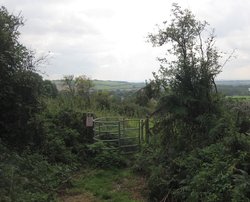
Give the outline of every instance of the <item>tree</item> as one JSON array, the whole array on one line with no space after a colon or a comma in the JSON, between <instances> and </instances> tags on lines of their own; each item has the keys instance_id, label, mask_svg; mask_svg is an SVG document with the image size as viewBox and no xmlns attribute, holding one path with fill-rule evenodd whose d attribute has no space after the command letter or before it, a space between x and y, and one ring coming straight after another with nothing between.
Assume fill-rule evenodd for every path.
<instances>
[{"instance_id":1,"label":"tree","mask_svg":"<svg viewBox=\"0 0 250 202\"><path fill-rule=\"evenodd\" d=\"M66 75L65 77L64 75L63 82L63 86L64 86L66 91L68 91L71 95L72 96L76 95L75 94L75 86L74 75Z\"/></svg>"},{"instance_id":2,"label":"tree","mask_svg":"<svg viewBox=\"0 0 250 202\"><path fill-rule=\"evenodd\" d=\"M91 104L90 99L90 93L91 89L94 85L90 78L84 75L76 77L73 76L75 75L66 75L68 76L64 76L63 83L64 89L67 93L71 94L70 95L69 99L71 103L71 106L73 106L73 102L77 100L79 101L85 105L89 106Z\"/></svg>"},{"instance_id":3,"label":"tree","mask_svg":"<svg viewBox=\"0 0 250 202\"><path fill-rule=\"evenodd\" d=\"M216 76L221 70L221 66L218 61L220 56L214 45L215 43L213 32L207 33L208 23L197 21L193 14L188 10L182 10L178 5L174 4L172 9L173 17L169 23L165 22L163 28L159 29L158 33L149 35L149 38L155 46L160 46L167 45L168 50L167 54L168 58L159 59L161 63L160 74L154 74L155 78L155 82L161 85L161 89L165 90L164 96L160 100L158 108L155 114L160 114L160 119L156 126L160 134L160 150L156 157L153 156L156 161L149 179L150 197L150 201L249 201L250 196L249 189L250 180L249 175L250 166L249 162L250 156L250 141L249 136L238 135L249 130L247 126L249 119L241 115L239 110L238 117L234 119L229 109L223 104L224 100L219 96L214 80ZM237 126L234 120L237 119ZM244 158L240 157L244 154Z\"/></svg>"},{"instance_id":4,"label":"tree","mask_svg":"<svg viewBox=\"0 0 250 202\"><path fill-rule=\"evenodd\" d=\"M19 43L18 38L20 34L18 30L23 24L23 20L21 16L14 16L13 14L9 14L5 7L1 7L0 12L0 83L0 139L11 145L18 146L25 146L32 137L28 137L26 134L29 119L37 112L39 103L38 98L41 92L41 88L42 78L35 71L34 54L26 48L26 47Z\"/></svg>"},{"instance_id":5,"label":"tree","mask_svg":"<svg viewBox=\"0 0 250 202\"><path fill-rule=\"evenodd\" d=\"M90 105L90 91L91 89L94 85L90 78L86 77L88 76L83 75L82 76L76 77L75 82L76 84L77 94L81 96L87 100L87 104Z\"/></svg>"},{"instance_id":6,"label":"tree","mask_svg":"<svg viewBox=\"0 0 250 202\"><path fill-rule=\"evenodd\" d=\"M110 110L112 102L111 96L112 96L110 92L106 91L99 91L94 94L94 98L95 104L97 109L104 110Z\"/></svg>"},{"instance_id":7,"label":"tree","mask_svg":"<svg viewBox=\"0 0 250 202\"><path fill-rule=\"evenodd\" d=\"M149 81L151 82L146 82L146 86L140 89L136 92L136 103L140 105L141 106L145 106L149 105L151 100L153 99L157 100L159 97L161 93L160 85L153 80Z\"/></svg>"},{"instance_id":8,"label":"tree","mask_svg":"<svg viewBox=\"0 0 250 202\"><path fill-rule=\"evenodd\" d=\"M57 85L53 83L49 80L44 80L43 83L43 95L47 97L55 98L58 94L58 90L56 86Z\"/></svg>"},{"instance_id":9,"label":"tree","mask_svg":"<svg viewBox=\"0 0 250 202\"><path fill-rule=\"evenodd\" d=\"M219 55L217 50L214 45L214 32L206 33L208 23L196 20L194 15L188 10L183 10L175 3L172 10L173 15L171 22L164 22L164 27L159 29L158 33L149 35L150 40L154 46L161 46L166 45L168 49L167 54L168 58L160 58L161 66L158 74L154 73L155 78L155 82L160 84L162 89L165 89L167 95L162 98L157 111L165 115L165 131L168 131L168 135L165 135L166 140L164 143L170 144L170 140L177 141L175 145L182 149L184 144L186 149L190 149L196 146L211 142L214 137L209 137L208 120L218 113L216 105L218 101L216 96L217 90L214 80L217 74L221 71L221 67L218 61ZM201 139L205 142L202 143L197 139Z\"/></svg>"}]
</instances>

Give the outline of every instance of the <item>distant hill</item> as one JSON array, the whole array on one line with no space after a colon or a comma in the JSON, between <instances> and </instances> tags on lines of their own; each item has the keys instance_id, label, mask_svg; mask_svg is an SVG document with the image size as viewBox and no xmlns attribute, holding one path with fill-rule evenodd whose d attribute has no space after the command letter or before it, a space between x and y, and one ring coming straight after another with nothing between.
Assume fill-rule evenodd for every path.
<instances>
[{"instance_id":1,"label":"distant hill","mask_svg":"<svg viewBox=\"0 0 250 202\"><path fill-rule=\"evenodd\" d=\"M97 90L108 90L112 91L117 90L124 90L128 91L133 90L137 90L144 87L145 85L145 83L143 82L133 82L121 81L99 80L93 80L94 85L94 89Z\"/></svg>"},{"instance_id":2,"label":"distant hill","mask_svg":"<svg viewBox=\"0 0 250 202\"><path fill-rule=\"evenodd\" d=\"M217 83L215 84L220 85L228 85L235 86L246 85L250 85L250 80L219 80L215 82Z\"/></svg>"},{"instance_id":3,"label":"distant hill","mask_svg":"<svg viewBox=\"0 0 250 202\"><path fill-rule=\"evenodd\" d=\"M250 94L250 80L218 80L220 81L216 81L218 91L222 93L227 96L249 96Z\"/></svg>"},{"instance_id":4,"label":"distant hill","mask_svg":"<svg viewBox=\"0 0 250 202\"><path fill-rule=\"evenodd\" d=\"M125 91L137 90L144 87L145 85L145 83L143 82L135 82L119 81L101 80L93 80L94 85L93 89L95 90L99 90L116 91L118 90ZM57 88L59 91L63 89L62 80L53 80L52 82L56 84Z\"/></svg>"},{"instance_id":5,"label":"distant hill","mask_svg":"<svg viewBox=\"0 0 250 202\"><path fill-rule=\"evenodd\" d=\"M118 91L116 90L125 91L134 91L138 90L142 88L146 85L145 82L134 82L120 81L100 80L93 80L94 85L93 90L97 90ZM227 95L249 95L250 81L250 80L217 80L216 83L219 91ZM55 83L59 91L63 89L62 80L54 80L51 82Z\"/></svg>"}]
</instances>

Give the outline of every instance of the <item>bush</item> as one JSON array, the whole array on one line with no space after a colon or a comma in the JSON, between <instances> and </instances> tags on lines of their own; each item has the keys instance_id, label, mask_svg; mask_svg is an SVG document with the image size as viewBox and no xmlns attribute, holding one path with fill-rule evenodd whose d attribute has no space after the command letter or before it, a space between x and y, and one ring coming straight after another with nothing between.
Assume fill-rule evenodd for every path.
<instances>
[{"instance_id":1,"label":"bush","mask_svg":"<svg viewBox=\"0 0 250 202\"><path fill-rule=\"evenodd\" d=\"M0 191L1 201L18 201L16 202L27 201L41 202L48 201L55 201L55 194L57 189L70 175L72 171L77 168L73 166L68 166L64 164L50 164L43 155L36 153L32 153L28 151L21 154L18 154L7 149L4 145L0 143L0 151L1 155L0 160Z\"/></svg>"},{"instance_id":2,"label":"bush","mask_svg":"<svg viewBox=\"0 0 250 202\"><path fill-rule=\"evenodd\" d=\"M120 168L126 166L126 162L124 157L116 150L116 148L107 147L103 142L99 141L93 144L89 145L88 146L88 152L89 160L91 165L97 168Z\"/></svg>"},{"instance_id":3,"label":"bush","mask_svg":"<svg viewBox=\"0 0 250 202\"><path fill-rule=\"evenodd\" d=\"M248 201L250 198L250 179L249 175L250 167L250 137L238 136L225 138L221 143L212 144L204 148L193 150L192 152L183 154L173 159L167 163L158 165L153 168L149 179L150 197L150 201L158 201L164 198L173 199L179 201Z\"/></svg>"},{"instance_id":4,"label":"bush","mask_svg":"<svg viewBox=\"0 0 250 202\"><path fill-rule=\"evenodd\" d=\"M36 140L38 141L33 141L30 145L32 149L45 155L51 163L58 163L75 164L82 163L86 162L87 158L86 153L87 149L86 145L93 141L93 130L86 128L83 121L84 117L83 113L77 112L73 110L65 109L56 110L54 111L49 108L45 108L43 112L37 115L32 120L30 124L33 130L28 132L36 134Z\"/></svg>"},{"instance_id":5,"label":"bush","mask_svg":"<svg viewBox=\"0 0 250 202\"><path fill-rule=\"evenodd\" d=\"M151 176L150 175L153 171L155 167L155 163L158 162L158 163L160 162L159 149L153 145L143 145L140 152L136 155L135 160L133 167L133 171L136 173L147 176Z\"/></svg>"}]
</instances>

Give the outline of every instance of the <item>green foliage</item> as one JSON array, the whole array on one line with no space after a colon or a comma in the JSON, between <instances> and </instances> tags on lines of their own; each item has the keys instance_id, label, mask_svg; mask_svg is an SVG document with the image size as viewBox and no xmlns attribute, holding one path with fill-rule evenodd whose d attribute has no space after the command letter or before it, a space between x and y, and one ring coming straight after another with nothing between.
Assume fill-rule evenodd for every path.
<instances>
[{"instance_id":1,"label":"green foliage","mask_svg":"<svg viewBox=\"0 0 250 202\"><path fill-rule=\"evenodd\" d=\"M245 99L239 98L240 99L234 98L228 98L225 100L225 104L227 108L227 110L231 112L238 128L238 132L247 134L246 133L250 131L250 103L249 99Z\"/></svg>"},{"instance_id":2,"label":"green foliage","mask_svg":"<svg viewBox=\"0 0 250 202\"><path fill-rule=\"evenodd\" d=\"M249 189L249 174L248 174L250 166L249 160L250 156L249 149L249 137L237 136L224 139L221 143L214 144L200 149L193 150L192 152L183 154L172 160L159 165L152 168L153 172L151 174L149 179L150 197L150 201L158 201L164 198L173 199L177 201L248 201L250 196ZM155 164L160 163L157 160Z\"/></svg>"},{"instance_id":3,"label":"green foliage","mask_svg":"<svg viewBox=\"0 0 250 202\"><path fill-rule=\"evenodd\" d=\"M71 109L62 109L58 111L51 111L47 108L40 117L42 124L44 137L42 146L40 149L43 153L43 154L47 156L51 162L76 163L80 162L82 163L86 162L87 158L86 153L87 149L86 145L93 142L93 131L89 128L85 128L85 119L86 115L80 112L75 111Z\"/></svg>"},{"instance_id":4,"label":"green foliage","mask_svg":"<svg viewBox=\"0 0 250 202\"><path fill-rule=\"evenodd\" d=\"M221 85L223 84L219 85L218 86L218 91L222 93L227 96L249 96L250 94L249 90L248 90L250 87L249 83L248 85L241 84L243 85L240 84L236 85L229 84Z\"/></svg>"},{"instance_id":5,"label":"green foliage","mask_svg":"<svg viewBox=\"0 0 250 202\"><path fill-rule=\"evenodd\" d=\"M56 85L49 80L44 80L43 83L43 95L46 97L54 98L58 95L58 91Z\"/></svg>"},{"instance_id":6,"label":"green foliage","mask_svg":"<svg viewBox=\"0 0 250 202\"><path fill-rule=\"evenodd\" d=\"M61 184L71 175L73 171L79 168L80 164L87 164L88 159L87 154L88 149L86 145L92 142L93 135L85 127L83 123L83 114L81 113L70 110L50 111L45 108L43 112L33 117L29 122L29 130L26 135L30 134L34 137L28 148L24 149L23 152L15 152L10 146L4 147L0 144L1 159L0 168L3 181L0 187L0 195L4 197L4 201L53 201L55 196L56 191Z\"/></svg>"},{"instance_id":7,"label":"green foliage","mask_svg":"<svg viewBox=\"0 0 250 202\"><path fill-rule=\"evenodd\" d=\"M104 110L110 110L111 106L112 98L110 92L100 91L96 93L93 96L95 102L95 106L97 109Z\"/></svg>"},{"instance_id":8,"label":"green foliage","mask_svg":"<svg viewBox=\"0 0 250 202\"><path fill-rule=\"evenodd\" d=\"M149 176L152 174L150 173L155 173L155 162L160 162L160 152L159 147L158 147L154 145L143 145L141 149L140 153L137 154L135 158L137 158L136 159L133 166L133 170L134 172L142 175Z\"/></svg>"},{"instance_id":9,"label":"green foliage","mask_svg":"<svg viewBox=\"0 0 250 202\"><path fill-rule=\"evenodd\" d=\"M86 99L87 106L91 104L90 99L90 91L93 87L94 85L91 79L84 75L78 77L76 77L75 80L77 92L78 95Z\"/></svg>"},{"instance_id":10,"label":"green foliage","mask_svg":"<svg viewBox=\"0 0 250 202\"><path fill-rule=\"evenodd\" d=\"M124 156L120 155L116 148L107 147L103 142L99 141L93 144L89 145L88 146L88 152L91 164L93 166L97 168L121 168L126 166L126 162Z\"/></svg>"},{"instance_id":11,"label":"green foliage","mask_svg":"<svg viewBox=\"0 0 250 202\"><path fill-rule=\"evenodd\" d=\"M19 33L18 28L23 25L22 18L21 16L16 16L9 14L5 7L0 7L0 45L1 43L0 52L0 73L1 77L0 82L1 89L0 90L0 138L8 144L18 148L26 147L31 142L34 137L25 135L28 129L28 123L30 119L39 109L39 99L42 89L42 78L34 72L34 66L35 62L33 53L28 50L18 41Z\"/></svg>"},{"instance_id":12,"label":"green foliage","mask_svg":"<svg viewBox=\"0 0 250 202\"><path fill-rule=\"evenodd\" d=\"M58 93L55 85L48 81L44 81L35 71L34 54L18 42L19 33L18 28L23 25L21 16L12 16L4 7L0 7L0 87L0 191L1 201L54 201L56 191L67 181L69 176L82 165L88 164L96 168L121 168L127 165L124 157L114 148L107 147L104 143L100 142L93 143L93 129L85 127L86 117L85 111L94 111L98 116L119 115L130 117L142 117L151 112L158 102L158 108L153 115L161 115L153 130L158 133L160 138L155 144L143 147L134 165L134 171L141 173L148 177L148 183L150 190L150 201L249 201L250 195L250 141L248 136L250 119L249 114L249 102L224 99L218 95L214 79L219 72L221 67L218 62L219 55L214 46L214 34L209 35L207 39L203 33L208 23L197 21L190 11L180 9L176 4L173 8L173 18L170 24L165 23L166 28L160 29L158 34L149 36L154 45L172 44L173 48L167 52L173 55L174 60L169 62L165 59L160 59L162 65L159 75L154 74L155 79L138 92L104 91L92 92L93 82L85 76L76 77L67 75L64 80L64 90ZM131 201L126 193L113 193L112 181L120 179L117 175L113 178L114 171L110 171L105 174L91 176L86 178L80 183L84 189L93 191L101 199L115 201ZM136 89L136 85L131 88ZM99 188L105 186L103 190Z\"/></svg>"},{"instance_id":13,"label":"green foliage","mask_svg":"<svg viewBox=\"0 0 250 202\"><path fill-rule=\"evenodd\" d=\"M1 117L1 138L9 144L13 146L18 147L27 146L34 137L26 135L29 130L29 122L32 117L39 109L40 104L39 101L39 97L41 93L42 81L41 77L37 74L30 71L23 71L21 72L19 71L13 74L12 82L13 86L11 88L11 95L8 95L8 102L4 103L1 108L2 112Z\"/></svg>"},{"instance_id":14,"label":"green foliage","mask_svg":"<svg viewBox=\"0 0 250 202\"><path fill-rule=\"evenodd\" d=\"M110 170L104 169L106 170L98 169L87 170L79 177L72 182L73 187L69 191L70 196L75 193L79 194L80 193L84 193L88 192L93 193L96 199L101 201L122 202L134 202L138 201L133 199L133 195L129 192L132 187L132 191L136 185L136 177L129 170L119 169L120 170L114 169Z\"/></svg>"},{"instance_id":15,"label":"green foliage","mask_svg":"<svg viewBox=\"0 0 250 202\"><path fill-rule=\"evenodd\" d=\"M133 101L129 100L125 100L127 101L123 101L118 107L117 105L117 110L119 114L127 117L142 117L146 115L149 111L149 109L145 107L142 107L136 104Z\"/></svg>"},{"instance_id":16,"label":"green foliage","mask_svg":"<svg viewBox=\"0 0 250 202\"><path fill-rule=\"evenodd\" d=\"M111 107L118 106L122 101L121 97L108 93L104 98L102 93L96 97L91 91L93 84L91 80L84 76L75 78L72 76L65 77L65 91L59 93L53 83L47 80L43 81L41 76L35 72L35 68L39 61L35 61L34 53L28 50L18 42L19 33L18 28L23 25L21 16L10 15L4 7L0 7L0 72L1 76L0 83L0 156L0 201L55 201L55 194L60 187L67 181L69 176L82 165L90 163L95 167L100 168L120 168L126 165L124 158L117 151L111 150L103 144L97 143L93 144L93 129L85 127L86 117L86 111L97 109L97 113L102 115L111 114L118 114L118 109L112 110ZM136 106L133 106L133 110L136 110ZM126 194L124 201L128 198Z\"/></svg>"},{"instance_id":17,"label":"green foliage","mask_svg":"<svg viewBox=\"0 0 250 202\"><path fill-rule=\"evenodd\" d=\"M154 100L158 100L156 99L159 98L161 93L160 86L158 83L153 80L148 83L145 84L147 85L136 92L136 103L137 103L141 106L148 106L150 102L150 101Z\"/></svg>"},{"instance_id":18,"label":"green foliage","mask_svg":"<svg viewBox=\"0 0 250 202\"><path fill-rule=\"evenodd\" d=\"M91 79L84 75L80 76L74 78L74 75L66 75L68 76L64 76L63 85L63 90L66 94L72 96L70 97L79 96L85 101L86 105L90 105L90 91L91 89L94 85Z\"/></svg>"},{"instance_id":19,"label":"green foliage","mask_svg":"<svg viewBox=\"0 0 250 202\"><path fill-rule=\"evenodd\" d=\"M76 169L73 165L69 166L61 164L57 164L53 165L49 164L45 157L37 153L26 152L21 154L18 154L9 150L2 144L0 144L0 150L1 154L0 163L0 174L1 178L0 185L0 189L1 201L15 201L19 202L24 201L55 201L55 192L62 182L68 178L72 170Z\"/></svg>"},{"instance_id":20,"label":"green foliage","mask_svg":"<svg viewBox=\"0 0 250 202\"><path fill-rule=\"evenodd\" d=\"M220 120L223 115L221 111L220 98L216 93L216 87L214 81L215 76L220 72L220 66L218 62L219 55L213 43L214 39L213 33L209 34L207 40L205 32L208 23L196 20L194 15L188 10L182 10L178 5L174 5L172 11L173 17L169 23L164 23L164 28L160 29L158 33L149 35L150 39L154 45L162 46L166 44L171 45L172 49L168 50L168 54L172 55L174 59L170 61L166 58L159 60L162 64L160 70L160 75L154 74L155 78L155 83L158 83L165 91L164 95L159 102L158 109L155 114L160 114L164 117L159 128L161 129L163 146L168 145L166 152L172 155L177 154L183 150L189 151L196 147L208 145L219 139L218 131L210 133L215 127L217 120Z\"/></svg>"},{"instance_id":21,"label":"green foliage","mask_svg":"<svg viewBox=\"0 0 250 202\"><path fill-rule=\"evenodd\" d=\"M159 59L162 64L159 75L155 74L155 82L161 85L161 89L165 91L163 96L159 102L158 108L154 114L159 116L159 120L155 126L155 130L161 135L160 144L160 149L155 159L153 154L143 155L145 159L150 159L154 163L146 164L149 168L145 169L149 174L148 186L150 190L149 201L250 201L249 188L249 159L250 155L249 150L249 136L243 136L238 134L238 132L243 133L243 127L245 130L245 135L248 130L249 112L246 116L246 108L226 103L227 101L217 94L217 89L214 80L215 76L219 73L221 67L218 62L219 55L214 45L214 34L208 34L203 32L207 30L207 23L203 22L197 21L192 13L187 10L182 10L179 6L175 4L172 10L173 17L171 21L164 23L164 28L159 29L159 33L148 36L154 45L161 46L165 44L171 45L173 47L167 51L171 56L172 61L167 58ZM143 162L143 156L137 160Z\"/></svg>"}]
</instances>

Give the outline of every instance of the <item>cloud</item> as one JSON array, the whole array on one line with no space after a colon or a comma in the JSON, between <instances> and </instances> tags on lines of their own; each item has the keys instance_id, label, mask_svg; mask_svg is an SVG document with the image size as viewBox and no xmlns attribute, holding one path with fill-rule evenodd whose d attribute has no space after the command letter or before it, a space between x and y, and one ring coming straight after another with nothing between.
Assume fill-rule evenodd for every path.
<instances>
[{"instance_id":1,"label":"cloud","mask_svg":"<svg viewBox=\"0 0 250 202\"><path fill-rule=\"evenodd\" d=\"M249 57L250 51L250 25L248 21L250 18L250 1L240 0L223 0L219 1L213 0L205 0L201 1L195 0L172 0L168 1L162 0L155 1L151 0L128 0L124 1L110 0L76 0L72 1L66 0L2 0L9 11L17 14L21 11L26 20L25 25L21 30L22 34L20 40L29 48L34 49L40 54L51 52L52 58L45 69L50 78L59 78L67 74L73 74L77 75L86 74L94 78L100 79L119 80L142 81L152 77L151 72L156 71L159 66L155 59L162 51L151 47L151 45L146 43L146 35L154 30L155 24L159 24L164 21L168 20L172 3L177 2L184 8L191 9L198 19L207 20L215 30L217 37L217 46L223 51L230 52L235 49L237 57L227 64L220 76L223 79L246 79L250 73L250 61Z\"/></svg>"},{"instance_id":2,"label":"cloud","mask_svg":"<svg viewBox=\"0 0 250 202\"><path fill-rule=\"evenodd\" d=\"M105 9L105 8L103 9L99 8L97 9L89 9L82 11L82 13L90 18L102 19L105 18L112 18L115 14L116 12L115 11L110 9Z\"/></svg>"},{"instance_id":3,"label":"cloud","mask_svg":"<svg viewBox=\"0 0 250 202\"><path fill-rule=\"evenodd\" d=\"M53 35L57 35L69 37L79 37L82 35L94 35L99 34L98 30L94 27L91 24L91 23L75 16L71 16L69 17L65 17L60 19L52 20L51 19L45 20L41 18L37 18L31 19L26 21L26 25L22 28L22 31L27 33L30 35L36 35L36 36L40 35L40 36L49 34Z\"/></svg>"}]
</instances>

